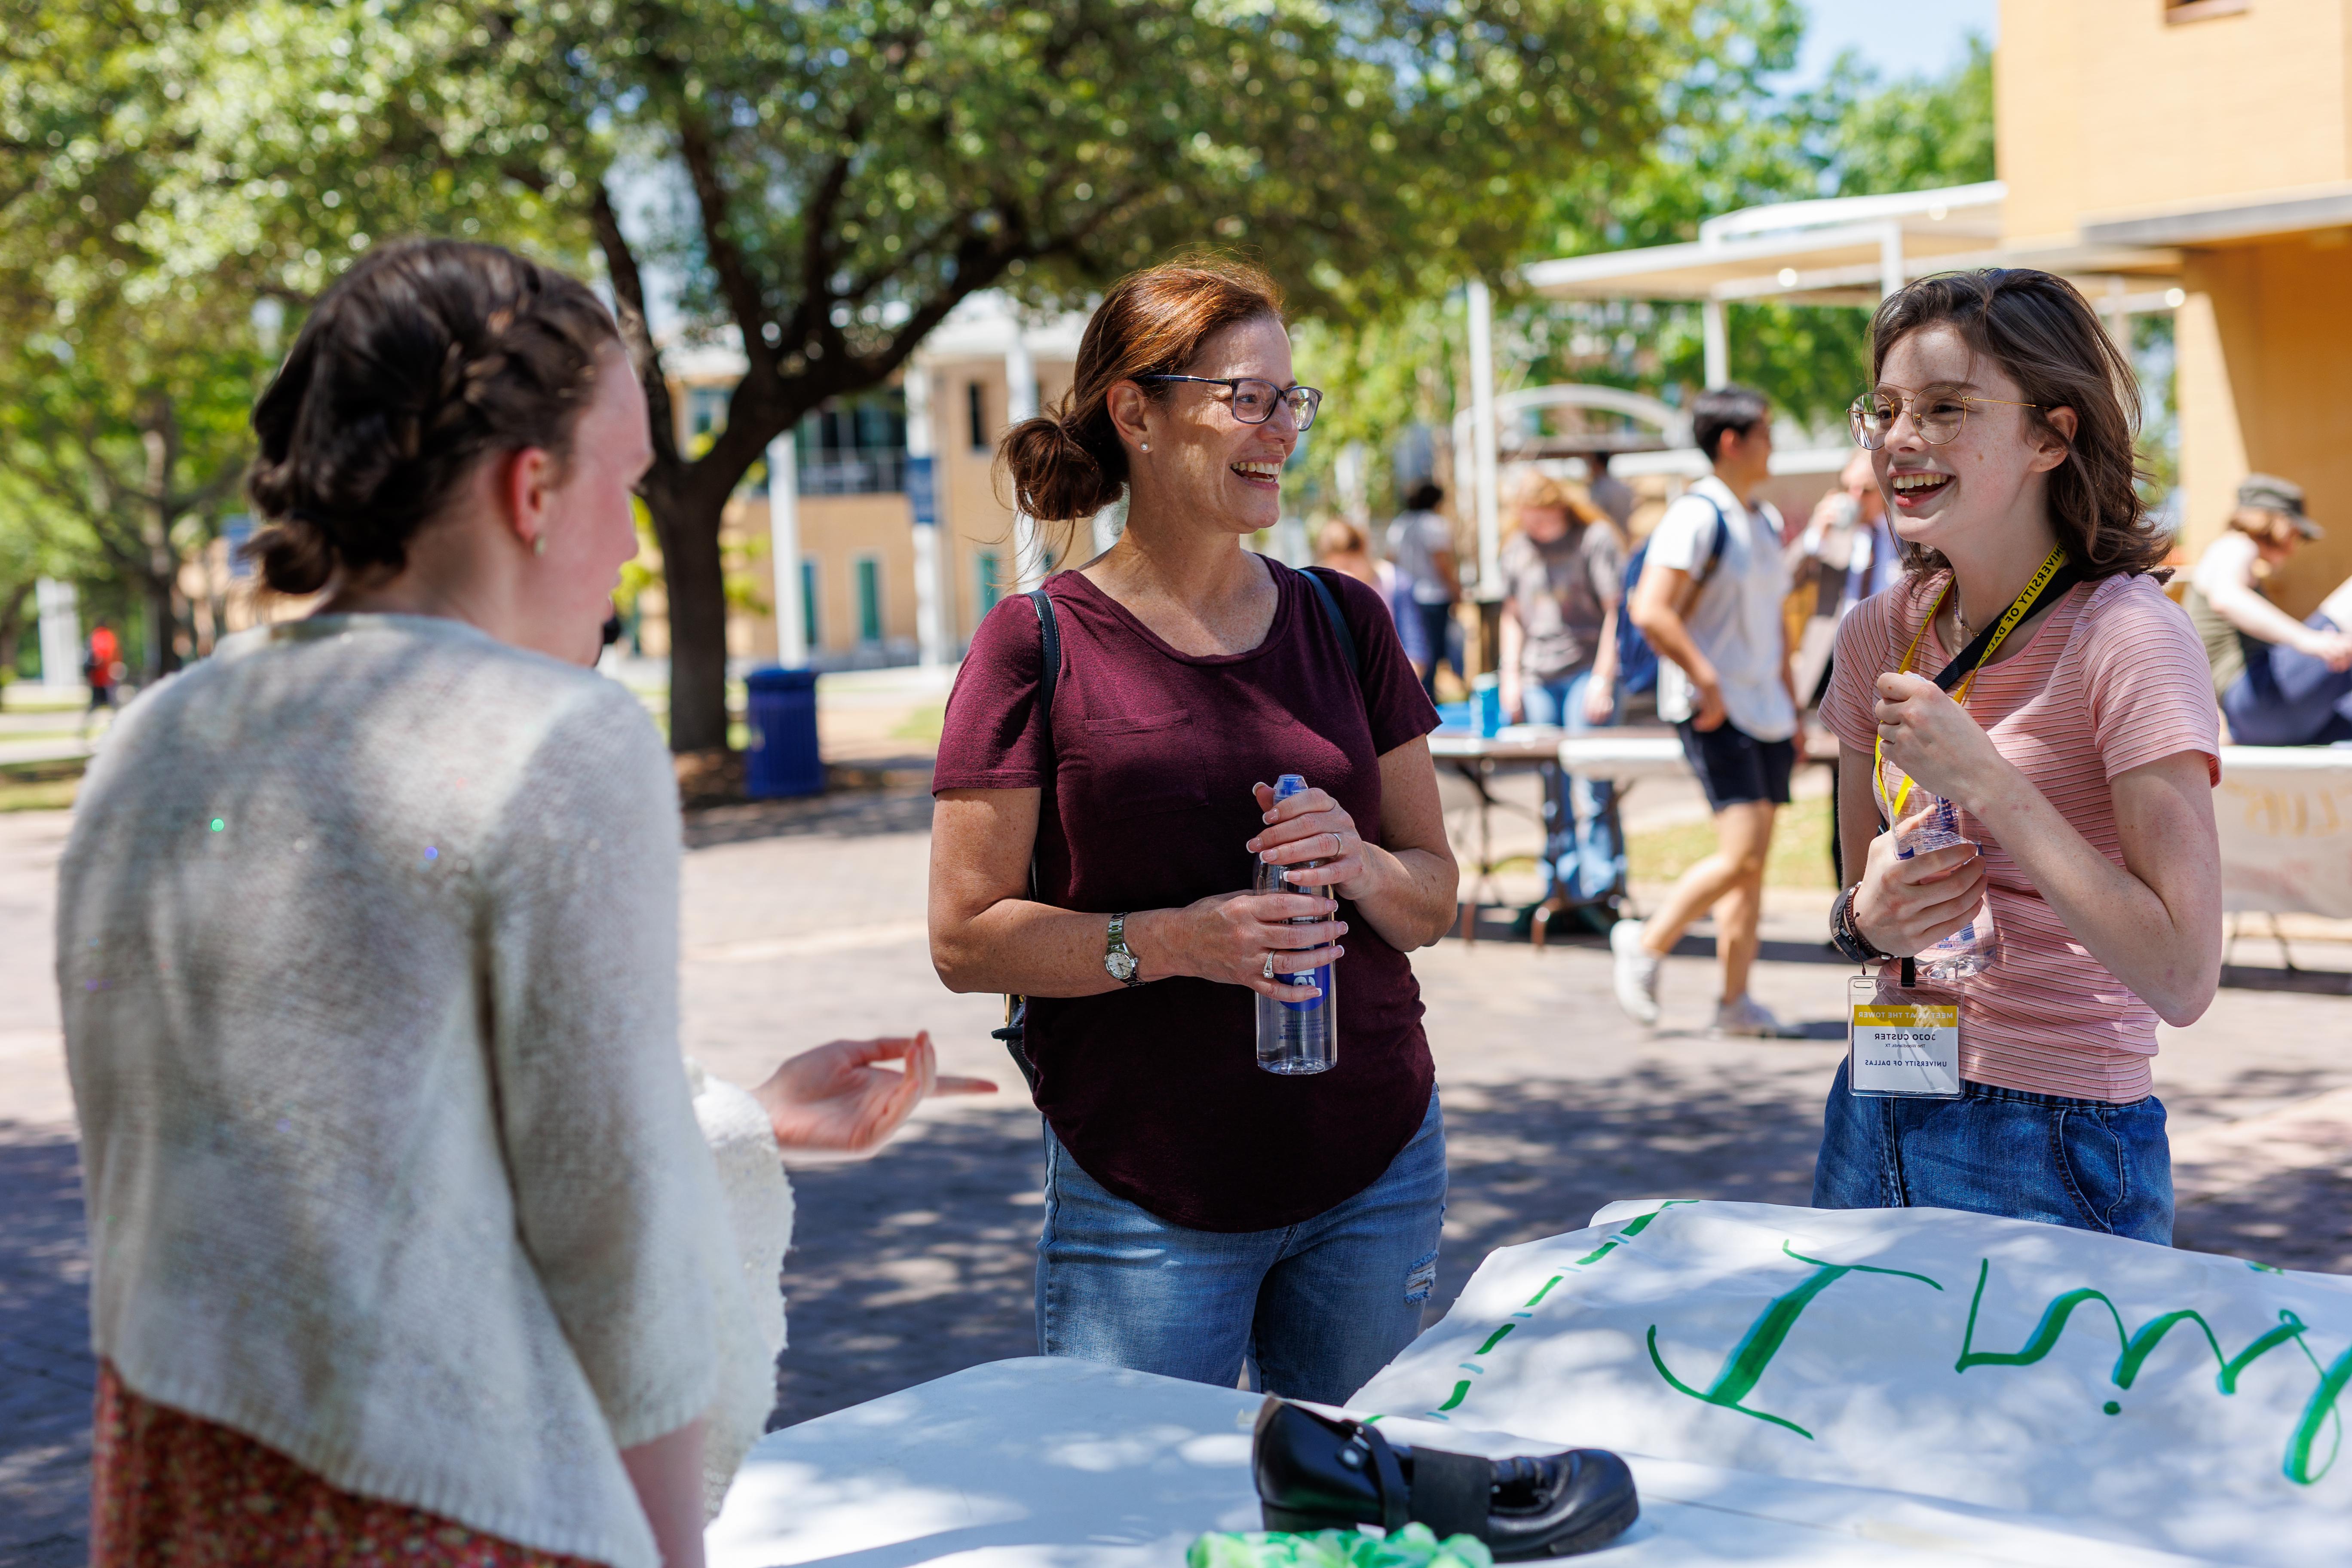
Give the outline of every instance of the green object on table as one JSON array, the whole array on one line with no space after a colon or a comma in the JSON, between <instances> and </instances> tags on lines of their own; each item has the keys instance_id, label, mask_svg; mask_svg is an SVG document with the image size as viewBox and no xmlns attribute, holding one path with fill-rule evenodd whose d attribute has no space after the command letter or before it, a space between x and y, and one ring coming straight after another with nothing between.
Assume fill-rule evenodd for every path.
<instances>
[{"instance_id":1,"label":"green object on table","mask_svg":"<svg viewBox=\"0 0 2352 1568\"><path fill-rule=\"evenodd\" d=\"M1488 1546L1469 1534L1457 1534L1440 1542L1427 1525L1415 1522L1384 1538L1354 1531L1327 1531L1313 1532L1208 1532L1195 1539L1187 1554L1187 1568L1494 1568Z\"/></svg>"}]
</instances>

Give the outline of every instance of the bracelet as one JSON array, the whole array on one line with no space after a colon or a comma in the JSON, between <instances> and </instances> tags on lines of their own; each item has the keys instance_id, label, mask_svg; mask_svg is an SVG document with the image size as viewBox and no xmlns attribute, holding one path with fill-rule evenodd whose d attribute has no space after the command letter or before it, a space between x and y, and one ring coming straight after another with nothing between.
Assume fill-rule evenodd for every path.
<instances>
[{"instance_id":1,"label":"bracelet","mask_svg":"<svg viewBox=\"0 0 2352 1568\"><path fill-rule=\"evenodd\" d=\"M1861 884L1857 883L1843 891L1833 906L1831 918L1831 942L1842 955L1858 963L1886 961L1893 956L1880 951L1859 932L1853 917L1853 903Z\"/></svg>"}]
</instances>

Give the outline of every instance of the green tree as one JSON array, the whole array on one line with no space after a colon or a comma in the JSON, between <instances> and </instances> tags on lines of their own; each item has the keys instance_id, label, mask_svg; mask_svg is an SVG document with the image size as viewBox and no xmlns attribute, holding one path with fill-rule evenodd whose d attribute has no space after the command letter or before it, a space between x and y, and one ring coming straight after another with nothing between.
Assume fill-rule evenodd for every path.
<instances>
[{"instance_id":1,"label":"green tree","mask_svg":"<svg viewBox=\"0 0 2352 1568\"><path fill-rule=\"evenodd\" d=\"M718 540L721 509L771 440L823 402L884 382L957 302L980 288L1004 287L1034 304L1072 302L1119 272L1187 246L1224 245L1266 262L1310 312L1375 311L1518 252L1545 191L1597 159L1632 156L1656 124L1664 61L1697 0L1465 0L1441 8L1402 1L1061 0L1017 8L982 0L521 0L485 6L391 0L313 5L253 4L197 16L179 35L174 112L191 140L154 215L177 275L233 259L285 294L310 294L373 237L408 232L471 233L601 258L652 405L656 465L643 487L661 548L672 626L672 742L681 751L724 745L725 574ZM680 447L651 323L671 279L686 337L736 341L749 361L718 437L699 457Z\"/></svg>"}]
</instances>

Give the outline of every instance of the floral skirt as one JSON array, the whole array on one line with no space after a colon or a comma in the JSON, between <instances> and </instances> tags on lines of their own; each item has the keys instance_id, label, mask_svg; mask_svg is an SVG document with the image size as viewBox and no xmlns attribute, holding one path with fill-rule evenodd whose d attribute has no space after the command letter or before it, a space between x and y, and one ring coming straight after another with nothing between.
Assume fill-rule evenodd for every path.
<instances>
[{"instance_id":1,"label":"floral skirt","mask_svg":"<svg viewBox=\"0 0 2352 1568\"><path fill-rule=\"evenodd\" d=\"M595 1568L582 1559L529 1549L415 1509L341 1490L269 1447L224 1426L147 1401L122 1384L109 1363L100 1363L94 1418L90 1568L236 1568L262 1563L284 1568Z\"/></svg>"}]
</instances>

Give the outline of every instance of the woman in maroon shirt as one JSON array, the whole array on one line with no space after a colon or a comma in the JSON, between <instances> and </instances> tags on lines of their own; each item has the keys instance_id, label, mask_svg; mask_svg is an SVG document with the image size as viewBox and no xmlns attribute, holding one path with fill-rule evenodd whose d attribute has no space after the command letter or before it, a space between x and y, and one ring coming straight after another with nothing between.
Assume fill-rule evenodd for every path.
<instances>
[{"instance_id":1,"label":"woman in maroon shirt","mask_svg":"<svg viewBox=\"0 0 2352 1568\"><path fill-rule=\"evenodd\" d=\"M980 626L949 705L936 776L929 924L934 963L949 987L1029 997L1024 1045L1046 1126L1047 1205L1036 1289L1041 1349L1231 1386L1246 1358L1264 1389L1316 1400L1343 1400L1412 1340L1433 1279L1444 1188L1443 1133L1409 952L1450 929L1457 884L1425 737L1437 723L1375 592L1328 573L1345 637L1310 578L1242 548L1278 518L1278 477L1320 395L1297 384L1274 285L1252 268L1197 263L1150 268L1118 283L1089 322L1062 409L1011 430L1003 448L1024 511L1045 521L1084 520L1128 491L1128 527L1110 552L1047 581L1061 656L1047 713L1038 700L1045 636L1030 599L1006 600ZM1315 1077L1276 1077L1255 1065L1255 994L1297 1001L1316 994L1275 979L1336 963L1338 1065ZM1257 860L1289 865L1308 894L1251 893ZM1286 772L1314 787L1276 805L1269 784Z\"/></svg>"}]
</instances>

